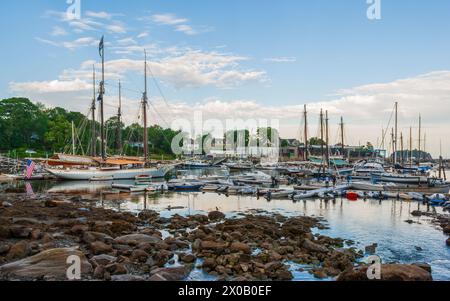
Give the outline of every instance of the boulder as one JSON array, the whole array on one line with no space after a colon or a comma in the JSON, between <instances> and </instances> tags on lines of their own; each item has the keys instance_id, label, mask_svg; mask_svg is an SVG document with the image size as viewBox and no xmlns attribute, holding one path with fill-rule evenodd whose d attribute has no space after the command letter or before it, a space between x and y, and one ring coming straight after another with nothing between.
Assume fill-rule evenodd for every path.
<instances>
[{"instance_id":1,"label":"boulder","mask_svg":"<svg viewBox=\"0 0 450 301\"><path fill-rule=\"evenodd\" d=\"M96 241L101 241L101 242L109 244L113 242L113 238L110 236L106 234L97 232L84 232L82 239L85 243L92 243Z\"/></svg>"},{"instance_id":2,"label":"boulder","mask_svg":"<svg viewBox=\"0 0 450 301\"><path fill-rule=\"evenodd\" d=\"M128 245L151 244L156 244L161 242L161 239L158 237L142 234L131 234L129 235L121 236L114 239L115 244Z\"/></svg>"},{"instance_id":3,"label":"boulder","mask_svg":"<svg viewBox=\"0 0 450 301\"><path fill-rule=\"evenodd\" d=\"M96 241L96 242L90 244L90 248L93 254L97 255L111 252L112 250L112 246L104 243L100 241Z\"/></svg>"},{"instance_id":4,"label":"boulder","mask_svg":"<svg viewBox=\"0 0 450 301\"><path fill-rule=\"evenodd\" d=\"M122 282L132 282L145 281L145 279L143 277L135 275L125 274L123 275L114 275L111 277L111 281Z\"/></svg>"},{"instance_id":5,"label":"boulder","mask_svg":"<svg viewBox=\"0 0 450 301\"><path fill-rule=\"evenodd\" d=\"M219 251L223 251L227 248L228 244L224 243L220 243L212 241L202 241L200 246L202 250L210 250L218 252Z\"/></svg>"},{"instance_id":6,"label":"boulder","mask_svg":"<svg viewBox=\"0 0 450 301\"><path fill-rule=\"evenodd\" d=\"M14 279L33 280L40 279L44 277L49 277L56 280L67 280L67 269L72 265L67 263L67 259L72 255L77 256L81 259L81 275L82 277L92 271L92 267L82 252L71 248L64 248L62 249L53 249L45 251L33 256L11 263L4 265L0 267L0 275L9 279Z\"/></svg>"},{"instance_id":7,"label":"boulder","mask_svg":"<svg viewBox=\"0 0 450 301\"><path fill-rule=\"evenodd\" d=\"M209 220L214 221L222 220L225 219L225 214L224 214L221 212L217 211L213 211L208 214L208 216Z\"/></svg>"},{"instance_id":8,"label":"boulder","mask_svg":"<svg viewBox=\"0 0 450 301\"><path fill-rule=\"evenodd\" d=\"M450 239L449 237L446 241L446 245L450 247Z\"/></svg>"},{"instance_id":9,"label":"boulder","mask_svg":"<svg viewBox=\"0 0 450 301\"><path fill-rule=\"evenodd\" d=\"M242 252L246 254L250 254L251 252L251 248L247 244L239 242L233 242L230 247L230 250L233 252Z\"/></svg>"},{"instance_id":10,"label":"boulder","mask_svg":"<svg viewBox=\"0 0 450 301\"><path fill-rule=\"evenodd\" d=\"M450 225L448 225L443 228L443 232L446 234L450 234Z\"/></svg>"},{"instance_id":11,"label":"boulder","mask_svg":"<svg viewBox=\"0 0 450 301\"><path fill-rule=\"evenodd\" d=\"M130 261L131 260L135 262L140 262L145 263L149 257L149 254L143 250L139 249L133 251L130 257Z\"/></svg>"},{"instance_id":12,"label":"boulder","mask_svg":"<svg viewBox=\"0 0 450 301\"><path fill-rule=\"evenodd\" d=\"M97 255L91 258L91 261L95 263L98 266L105 266L109 264L113 263L117 261L117 259L116 257L105 254L100 254L102 255Z\"/></svg>"},{"instance_id":13,"label":"boulder","mask_svg":"<svg viewBox=\"0 0 450 301\"><path fill-rule=\"evenodd\" d=\"M89 230L89 226L85 225L75 225L71 228L70 233L70 234L77 235L81 235Z\"/></svg>"},{"instance_id":14,"label":"boulder","mask_svg":"<svg viewBox=\"0 0 450 301\"><path fill-rule=\"evenodd\" d=\"M11 246L11 247L6 257L9 261L17 259L21 259L28 256L31 252L31 248L27 242L25 241L21 241Z\"/></svg>"},{"instance_id":15,"label":"boulder","mask_svg":"<svg viewBox=\"0 0 450 301\"><path fill-rule=\"evenodd\" d=\"M381 266L381 281L432 281L432 277L431 273L427 271L423 268L415 265L387 264ZM367 272L368 266L362 266L346 270L338 276L337 281L369 281L367 276Z\"/></svg>"},{"instance_id":16,"label":"boulder","mask_svg":"<svg viewBox=\"0 0 450 301\"><path fill-rule=\"evenodd\" d=\"M159 268L152 271L151 274L150 281L180 281L186 278L189 274L191 270L191 269L185 266L181 266L183 267L165 268Z\"/></svg>"},{"instance_id":17,"label":"boulder","mask_svg":"<svg viewBox=\"0 0 450 301\"><path fill-rule=\"evenodd\" d=\"M185 263L193 263L196 259L196 257L194 255L190 254L179 254L179 257L180 261L184 262Z\"/></svg>"},{"instance_id":18,"label":"boulder","mask_svg":"<svg viewBox=\"0 0 450 301\"><path fill-rule=\"evenodd\" d=\"M326 253L329 251L328 248L325 247L316 243L315 243L308 239L304 239L302 246L305 249L311 252Z\"/></svg>"},{"instance_id":19,"label":"boulder","mask_svg":"<svg viewBox=\"0 0 450 301\"><path fill-rule=\"evenodd\" d=\"M420 263L413 263L412 265L419 267L430 273L432 272L432 269L430 265L426 263L418 262Z\"/></svg>"},{"instance_id":20,"label":"boulder","mask_svg":"<svg viewBox=\"0 0 450 301\"><path fill-rule=\"evenodd\" d=\"M30 235L33 229L21 226L12 226L10 229L11 237L16 238L20 238L18 239L24 238L28 238Z\"/></svg>"},{"instance_id":21,"label":"boulder","mask_svg":"<svg viewBox=\"0 0 450 301\"><path fill-rule=\"evenodd\" d=\"M0 255L2 255L8 253L9 249L10 251L11 246L8 244L4 244L3 242L0 246Z\"/></svg>"},{"instance_id":22,"label":"boulder","mask_svg":"<svg viewBox=\"0 0 450 301\"><path fill-rule=\"evenodd\" d=\"M378 246L379 245L375 243L371 245L365 247L365 252L369 254L375 254L376 252L376 250Z\"/></svg>"}]
</instances>

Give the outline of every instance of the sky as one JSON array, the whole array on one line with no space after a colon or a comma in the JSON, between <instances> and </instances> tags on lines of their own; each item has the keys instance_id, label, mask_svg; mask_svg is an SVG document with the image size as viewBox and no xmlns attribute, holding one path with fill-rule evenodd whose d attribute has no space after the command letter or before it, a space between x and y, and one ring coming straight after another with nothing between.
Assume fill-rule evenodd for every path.
<instances>
[{"instance_id":1,"label":"sky","mask_svg":"<svg viewBox=\"0 0 450 301\"><path fill-rule=\"evenodd\" d=\"M365 0L226 0L128 0L80 0L79 15L66 14L72 0L0 1L0 34L2 41L0 49L0 98L23 96L51 107L58 106L88 114L92 95L92 67L100 71L98 45L101 36L105 35L106 85L106 115L111 116L117 111L118 81L122 82L124 120L129 123L138 121L140 101L144 87L144 49L148 52L149 76L150 121L166 127L181 119L192 119L196 112L201 112L204 119L277 119L282 137L301 139L302 114L304 103L309 108L309 136L318 135L318 116L321 108L329 112L331 142L337 143L340 117L344 117L346 144L358 145L368 142L380 147L382 130L392 127L391 115L395 100L399 103L399 132L403 132L405 149L409 142L409 132L412 127L414 149L418 147L418 115L422 115L427 151L438 157L441 147L444 157L450 157L449 127L450 123L450 0L380 0L381 19L368 19L367 12L371 5Z\"/></svg>"}]
</instances>

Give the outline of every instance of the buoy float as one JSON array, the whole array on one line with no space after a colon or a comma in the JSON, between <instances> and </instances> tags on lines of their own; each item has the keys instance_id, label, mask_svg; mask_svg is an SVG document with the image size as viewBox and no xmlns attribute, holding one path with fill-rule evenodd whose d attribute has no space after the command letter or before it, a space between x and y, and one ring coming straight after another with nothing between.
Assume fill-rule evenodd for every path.
<instances>
[{"instance_id":1,"label":"buoy float","mask_svg":"<svg viewBox=\"0 0 450 301\"><path fill-rule=\"evenodd\" d=\"M353 201L357 201L358 199L358 194L355 192L347 192L346 196L348 200Z\"/></svg>"}]
</instances>

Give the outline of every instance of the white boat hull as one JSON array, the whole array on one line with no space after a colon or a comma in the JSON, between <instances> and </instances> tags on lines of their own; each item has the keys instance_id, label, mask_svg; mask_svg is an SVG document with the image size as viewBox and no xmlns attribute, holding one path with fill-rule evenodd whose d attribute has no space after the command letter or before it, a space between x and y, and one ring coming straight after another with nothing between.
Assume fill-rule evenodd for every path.
<instances>
[{"instance_id":1,"label":"white boat hull","mask_svg":"<svg viewBox=\"0 0 450 301\"><path fill-rule=\"evenodd\" d=\"M156 168L129 169L119 170L112 170L90 169L83 170L79 169L70 169L66 170L58 169L47 169L47 171L56 177L63 180L68 180L85 181L89 180L93 178L112 178L115 180L129 180L134 179L139 176L145 175L154 178L164 178L170 170L171 171L175 166L168 166L157 169Z\"/></svg>"}]
</instances>

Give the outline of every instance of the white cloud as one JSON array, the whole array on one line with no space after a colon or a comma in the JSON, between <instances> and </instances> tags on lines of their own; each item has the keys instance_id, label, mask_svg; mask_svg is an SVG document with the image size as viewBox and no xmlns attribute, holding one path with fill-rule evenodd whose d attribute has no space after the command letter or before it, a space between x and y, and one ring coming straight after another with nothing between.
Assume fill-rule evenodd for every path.
<instances>
[{"instance_id":1,"label":"white cloud","mask_svg":"<svg viewBox=\"0 0 450 301\"><path fill-rule=\"evenodd\" d=\"M184 23L186 23L190 20L183 18L178 18L176 15L172 14L156 14L151 16L151 20L156 23L158 24L167 25L178 25Z\"/></svg>"},{"instance_id":2,"label":"white cloud","mask_svg":"<svg viewBox=\"0 0 450 301\"><path fill-rule=\"evenodd\" d=\"M92 85L85 82L85 81L78 79L67 81L62 81L58 80L38 82L29 82L21 83L11 82L9 85L11 91L16 92L30 92L32 91L38 94L48 93L63 92L72 92L85 90L92 89Z\"/></svg>"},{"instance_id":3,"label":"white cloud","mask_svg":"<svg viewBox=\"0 0 450 301\"><path fill-rule=\"evenodd\" d=\"M85 14L86 16L94 18L103 19L112 19L113 15L109 13L103 11L101 12L87 11Z\"/></svg>"},{"instance_id":4,"label":"white cloud","mask_svg":"<svg viewBox=\"0 0 450 301\"><path fill-rule=\"evenodd\" d=\"M54 26L56 27L53 27L53 29L51 33L51 35L56 37L61 36L66 36L68 34L66 30L63 28L58 26Z\"/></svg>"},{"instance_id":5,"label":"white cloud","mask_svg":"<svg viewBox=\"0 0 450 301\"><path fill-rule=\"evenodd\" d=\"M386 127L392 112L394 101L399 101L399 130L409 137L409 127L413 126L413 147L417 149L417 124L418 114L421 113L423 118L423 133L427 132L427 150L437 156L439 152L439 143L442 137L444 156L450 157L450 142L443 138L448 137L448 118L450 111L450 71L439 71L386 83L366 85L344 90L332 101L308 102L310 136L318 135L318 116L321 108L329 111L331 143L338 143L338 125L340 117L344 117L347 144L364 144L368 141L380 144L381 129ZM225 100L217 97L209 98L197 103L188 103L181 100L171 99L168 106L161 98L152 97L151 120L163 126L178 118L191 119L195 111L202 111L204 120L212 118L222 120L231 118L252 119L279 119L281 135L287 138L299 138L304 104L292 105L266 105L252 99L232 100ZM85 112L88 108L90 99L89 70L94 61L87 61L83 66L86 70L86 79L78 72L71 76L79 76L80 80L65 84L63 80L39 83L11 83L10 87L13 91L50 105L58 105ZM135 69L138 73L142 68L142 61L121 60L110 62L108 68L117 71L123 68L130 70ZM139 100L129 100L124 107L125 120L131 122L136 120ZM109 112L114 115L115 96L108 96ZM179 69L166 69L166 76ZM70 91L50 94L39 94L51 91ZM234 59L229 59L223 64L227 65ZM75 91L78 86L81 91ZM159 113L155 114L154 107ZM158 69L152 66L155 72ZM163 122L160 115L164 116Z\"/></svg>"},{"instance_id":6,"label":"white cloud","mask_svg":"<svg viewBox=\"0 0 450 301\"><path fill-rule=\"evenodd\" d=\"M182 24L184 25L178 25L175 27L175 31L183 32L184 33L188 35L194 35L198 33L191 27L192 26Z\"/></svg>"},{"instance_id":7,"label":"white cloud","mask_svg":"<svg viewBox=\"0 0 450 301\"><path fill-rule=\"evenodd\" d=\"M155 14L149 17L140 18L141 20L150 21L159 25L164 25L173 27L174 31L183 33L187 35L195 35L200 33L209 32L213 29L212 28L203 26L196 28L189 24L190 20L186 18L181 18L175 15L176 14L167 13L165 14Z\"/></svg>"},{"instance_id":8,"label":"white cloud","mask_svg":"<svg viewBox=\"0 0 450 301\"><path fill-rule=\"evenodd\" d=\"M141 33L136 37L139 38L144 38L148 36L150 34L147 32L143 32Z\"/></svg>"},{"instance_id":9,"label":"white cloud","mask_svg":"<svg viewBox=\"0 0 450 301\"><path fill-rule=\"evenodd\" d=\"M295 57L276 57L272 58L267 58L263 60L267 62L279 63L283 63L296 62L297 60L297 58Z\"/></svg>"},{"instance_id":10,"label":"white cloud","mask_svg":"<svg viewBox=\"0 0 450 301\"><path fill-rule=\"evenodd\" d=\"M97 45L96 44L98 43L97 39L95 39L91 37L84 37L71 41L64 41L58 42L45 39L38 37L34 38L40 42L48 44L57 47L62 47L70 50L74 50L80 48Z\"/></svg>"}]
</instances>

